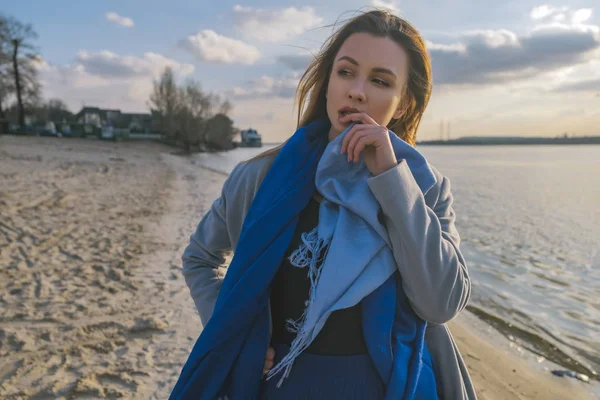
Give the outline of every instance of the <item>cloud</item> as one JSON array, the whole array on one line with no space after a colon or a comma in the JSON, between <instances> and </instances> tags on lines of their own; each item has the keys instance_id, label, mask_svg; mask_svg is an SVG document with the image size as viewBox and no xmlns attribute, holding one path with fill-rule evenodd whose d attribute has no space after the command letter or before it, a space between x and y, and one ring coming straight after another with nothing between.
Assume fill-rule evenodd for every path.
<instances>
[{"instance_id":1,"label":"cloud","mask_svg":"<svg viewBox=\"0 0 600 400\"><path fill-rule=\"evenodd\" d=\"M106 12L105 17L108 21L113 22L124 27L126 27L130 28L134 26L134 22L131 18L119 16L117 13L111 12Z\"/></svg>"},{"instance_id":2,"label":"cloud","mask_svg":"<svg viewBox=\"0 0 600 400\"><path fill-rule=\"evenodd\" d=\"M568 7L556 7L548 5L540 5L532 9L530 13L530 17L534 20L542 20L558 16L564 16L564 13L568 11Z\"/></svg>"},{"instance_id":3,"label":"cloud","mask_svg":"<svg viewBox=\"0 0 600 400\"><path fill-rule=\"evenodd\" d=\"M596 92L600 93L600 78L595 79L590 79L578 81L579 82L566 83L556 88L554 91L559 92Z\"/></svg>"},{"instance_id":4,"label":"cloud","mask_svg":"<svg viewBox=\"0 0 600 400\"><path fill-rule=\"evenodd\" d=\"M375 7L380 8L388 9L394 13L398 13L400 10L398 5L396 1L394 0L371 0L370 4Z\"/></svg>"},{"instance_id":5,"label":"cloud","mask_svg":"<svg viewBox=\"0 0 600 400\"><path fill-rule=\"evenodd\" d=\"M546 5L542 5L532 9L530 16L532 20L543 22L562 22L569 21L573 24L581 24L589 20L592 14L592 9L587 8L583 9L572 10L568 7L565 6L561 7L557 7Z\"/></svg>"},{"instance_id":6,"label":"cloud","mask_svg":"<svg viewBox=\"0 0 600 400\"><path fill-rule=\"evenodd\" d=\"M548 91L557 92L596 93L600 93L600 50L596 53L598 58L587 63L575 66L558 71L546 80L546 87Z\"/></svg>"},{"instance_id":7,"label":"cloud","mask_svg":"<svg viewBox=\"0 0 600 400\"><path fill-rule=\"evenodd\" d=\"M190 36L178 43L181 47L197 57L200 61L227 64L239 63L249 65L254 64L261 56L259 50L253 46L237 40L220 35L211 30L203 30L194 35Z\"/></svg>"},{"instance_id":8,"label":"cloud","mask_svg":"<svg viewBox=\"0 0 600 400\"><path fill-rule=\"evenodd\" d=\"M483 30L471 31L461 35L457 43L443 44L427 43L432 62L434 81L439 84L478 84L499 83L533 77L551 71L587 62L594 55L594 51L600 49L600 26L571 23L553 22L537 24L528 34L518 35L508 30ZM569 13L569 9L555 9L545 6L532 10L531 17L535 20L544 20L555 17L559 13ZM584 21L591 14L574 12L570 14L571 20Z\"/></svg>"},{"instance_id":9,"label":"cloud","mask_svg":"<svg viewBox=\"0 0 600 400\"><path fill-rule=\"evenodd\" d=\"M195 68L189 64L183 64L156 53L149 52L145 53L143 57L129 56L123 56L107 51L92 53L86 51L82 51L77 54L76 62L80 65L90 74L101 77L114 78L125 78L140 77L157 76L163 71L165 67L170 67L177 73L184 75L190 74Z\"/></svg>"},{"instance_id":10,"label":"cloud","mask_svg":"<svg viewBox=\"0 0 600 400\"><path fill-rule=\"evenodd\" d=\"M466 48L465 44L461 43L449 44L439 44L433 43L429 41L426 41L427 47L430 52L433 51L451 53L462 53L462 54L466 53Z\"/></svg>"},{"instance_id":11,"label":"cloud","mask_svg":"<svg viewBox=\"0 0 600 400\"><path fill-rule=\"evenodd\" d=\"M264 75L259 78L250 81L242 87L235 87L226 91L228 97L232 97L238 99L267 98L283 98L290 99L294 97L299 80L299 73L293 73L289 75L281 77L273 77Z\"/></svg>"},{"instance_id":12,"label":"cloud","mask_svg":"<svg viewBox=\"0 0 600 400\"><path fill-rule=\"evenodd\" d=\"M47 63L45 60L41 60L38 67L40 78L44 88L44 94L48 97L56 97L46 95L48 85L53 86L69 88L82 89L90 88L107 85L110 81L109 79L88 73L82 65L78 64L56 65Z\"/></svg>"},{"instance_id":13,"label":"cloud","mask_svg":"<svg viewBox=\"0 0 600 400\"><path fill-rule=\"evenodd\" d=\"M592 14L592 9L579 9L574 12L571 18L572 22L575 24L580 24L589 20Z\"/></svg>"},{"instance_id":14,"label":"cloud","mask_svg":"<svg viewBox=\"0 0 600 400\"><path fill-rule=\"evenodd\" d=\"M239 5L235 5L233 9L236 27L244 34L245 38L268 42L278 42L288 40L299 35L308 30L322 23L323 19L315 14L315 10L311 7L296 8L292 7L276 10L269 10L246 7Z\"/></svg>"},{"instance_id":15,"label":"cloud","mask_svg":"<svg viewBox=\"0 0 600 400\"><path fill-rule=\"evenodd\" d=\"M143 57L117 55L108 51L94 52L80 51L73 64L57 65L47 63L43 59L39 66L40 80L44 89L44 97L49 98L62 98L72 110L77 111L83 104L104 107L119 108L125 111L142 111L147 110L147 102L152 89L153 79L158 77L165 67L170 66L177 76L186 76L192 73L194 69L193 65L180 63L156 53L146 52Z\"/></svg>"}]
</instances>

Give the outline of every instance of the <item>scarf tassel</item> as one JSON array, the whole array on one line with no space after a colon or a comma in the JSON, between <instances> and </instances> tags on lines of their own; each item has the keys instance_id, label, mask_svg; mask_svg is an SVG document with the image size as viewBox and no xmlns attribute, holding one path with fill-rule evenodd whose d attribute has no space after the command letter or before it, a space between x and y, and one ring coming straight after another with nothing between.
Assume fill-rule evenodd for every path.
<instances>
[{"instance_id":1,"label":"scarf tassel","mask_svg":"<svg viewBox=\"0 0 600 400\"><path fill-rule=\"evenodd\" d=\"M288 259L293 266L300 268L304 268L308 267L308 275L311 285L309 293L309 298L305 303L305 308L300 318L296 320L288 319L286 327L290 332L297 334L290 347L290 350L282 360L268 372L266 380L268 380L283 370L283 374L276 387L280 387L284 380L289 376L295 359L301 353L310 345L310 337L311 331L306 329L306 320L309 308L314 301L316 293L316 289L320 276L322 270L319 266L325 258L327 254L321 255L323 249L328 248L330 240L325 238L319 238L317 226L311 232L302 234L301 237L303 244L290 255Z\"/></svg>"}]
</instances>

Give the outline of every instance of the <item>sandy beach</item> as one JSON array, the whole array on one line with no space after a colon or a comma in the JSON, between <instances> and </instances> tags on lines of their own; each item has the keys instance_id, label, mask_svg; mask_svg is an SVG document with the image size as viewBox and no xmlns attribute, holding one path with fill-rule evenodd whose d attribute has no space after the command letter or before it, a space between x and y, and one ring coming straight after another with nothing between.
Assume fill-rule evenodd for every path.
<instances>
[{"instance_id":1,"label":"sandy beach","mask_svg":"<svg viewBox=\"0 0 600 400\"><path fill-rule=\"evenodd\" d=\"M87 398L166 399L202 327L182 276L180 256L199 220L219 194L225 175L192 163L188 158L175 155L172 149L155 143L129 142L102 142L94 140L0 136L0 399L74 399ZM553 367L540 362L469 313L463 313L450 327L468 364L480 399L593 399L592 389L598 387L570 378L555 377L548 371Z\"/></svg>"}]
</instances>

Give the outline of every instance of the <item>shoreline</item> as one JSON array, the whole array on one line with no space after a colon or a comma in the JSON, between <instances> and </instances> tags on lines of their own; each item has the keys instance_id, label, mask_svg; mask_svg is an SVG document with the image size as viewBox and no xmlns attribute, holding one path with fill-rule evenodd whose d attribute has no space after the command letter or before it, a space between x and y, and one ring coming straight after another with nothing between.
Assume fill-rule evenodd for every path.
<instances>
[{"instance_id":1,"label":"shoreline","mask_svg":"<svg viewBox=\"0 0 600 400\"><path fill-rule=\"evenodd\" d=\"M594 400L600 393L600 387L596 382L584 383L574 378L556 377L549 371L563 368L547 360L542 361L534 354L521 347L518 342L509 340L489 324L480 319L469 311L465 310L448 325L466 363L479 399L500 400L525 399L534 399L565 400L569 399Z\"/></svg>"},{"instance_id":2,"label":"shoreline","mask_svg":"<svg viewBox=\"0 0 600 400\"><path fill-rule=\"evenodd\" d=\"M227 174L200 166L193 159L170 154L174 149L150 143L124 143L48 138L9 138L0 136L0 160L4 168L0 173L0 234L0 263L7 266L0 272L0 397L8 399L46 398L67 399L82 397L104 398L161 399L167 398L202 327L187 287L182 277L180 256L198 222L217 197ZM549 361L538 363L535 357L466 310L449 325L467 365L480 399L592 399L598 383L586 384L575 379L555 377L547 370L556 369Z\"/></svg>"}]
</instances>

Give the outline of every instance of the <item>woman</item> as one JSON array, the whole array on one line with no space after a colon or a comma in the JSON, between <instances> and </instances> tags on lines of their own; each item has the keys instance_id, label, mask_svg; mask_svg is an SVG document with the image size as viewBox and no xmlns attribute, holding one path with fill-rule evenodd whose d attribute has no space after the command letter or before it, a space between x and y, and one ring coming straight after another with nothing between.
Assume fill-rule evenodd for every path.
<instances>
[{"instance_id":1,"label":"woman","mask_svg":"<svg viewBox=\"0 0 600 400\"><path fill-rule=\"evenodd\" d=\"M471 292L466 263L459 249L460 237L456 229L449 180L426 162L414 148L418 126L431 94L431 64L422 38L409 23L386 11L370 11L351 19L327 41L301 79L298 88L298 130L282 145L236 166L224 184L222 193L200 223L183 255L184 276L205 327L186 364L170 398L289 399L473 399L475 395L466 367L445 324L465 308ZM223 280L216 271L232 248L236 251Z\"/></svg>"}]
</instances>

